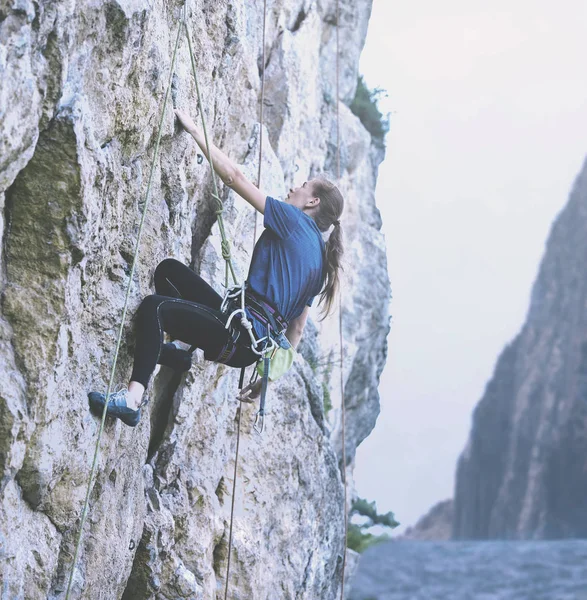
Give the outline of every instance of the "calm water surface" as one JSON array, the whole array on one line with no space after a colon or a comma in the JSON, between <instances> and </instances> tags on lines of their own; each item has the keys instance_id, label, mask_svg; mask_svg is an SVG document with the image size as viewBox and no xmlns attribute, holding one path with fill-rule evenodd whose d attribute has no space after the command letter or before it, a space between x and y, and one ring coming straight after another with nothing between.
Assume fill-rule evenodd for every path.
<instances>
[{"instance_id":1,"label":"calm water surface","mask_svg":"<svg viewBox=\"0 0 587 600\"><path fill-rule=\"evenodd\" d=\"M537 542L389 542L369 548L363 555L350 594L350 600L587 600L587 540Z\"/></svg>"}]
</instances>

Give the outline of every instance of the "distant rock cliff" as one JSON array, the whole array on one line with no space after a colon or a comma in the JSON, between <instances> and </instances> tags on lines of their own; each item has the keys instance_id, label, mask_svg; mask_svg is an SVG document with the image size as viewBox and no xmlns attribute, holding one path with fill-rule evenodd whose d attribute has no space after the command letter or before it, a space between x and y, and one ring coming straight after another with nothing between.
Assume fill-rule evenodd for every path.
<instances>
[{"instance_id":1,"label":"distant rock cliff","mask_svg":"<svg viewBox=\"0 0 587 600\"><path fill-rule=\"evenodd\" d=\"M422 517L418 521L414 526L407 529L404 535L398 538L401 540L427 540L442 541L451 539L452 536L454 504L452 499L448 499L436 504Z\"/></svg>"},{"instance_id":2,"label":"distant rock cliff","mask_svg":"<svg viewBox=\"0 0 587 600\"><path fill-rule=\"evenodd\" d=\"M18 0L0 5L0 241L2 245L0 280L0 596L11 599L42 600L64 596L99 424L88 410L86 391L106 387L154 145L182 3L157 1ZM163 367L154 379L146 413L135 431L109 419L102 439L99 465L71 598L143 600L223 598L236 435L237 371L203 361L199 355L187 376L176 377ZM245 406L238 479L230 598L258 600L329 600L338 596L343 545L343 490L341 480L336 315L309 328L293 371L270 388L268 426L262 438L250 431L256 407ZM341 184L347 207L342 219L347 251L343 299L345 400L349 410L347 445L350 473L356 445L372 430L379 409L378 378L385 359L389 294L384 243L373 193L382 152L348 107L354 96L359 59L371 10L371 0L341 0ZM335 0L276 0L269 2L266 50L266 90L263 189L281 199L287 188L321 172L333 172L335 153ZM192 0L186 4L211 138L256 178L260 84L262 3L245 0ZM199 164L194 140L177 128L170 105L165 115L162 142L137 270L131 290L131 315L143 296L152 292L151 277L157 262L170 255L193 266L221 292L224 266L211 198L208 163ZM239 276L245 276L253 241L253 213L246 204L225 189L226 223ZM172 89L173 103L196 114L196 100L186 41L182 37ZM133 342L132 323L128 318L116 381L122 384L129 376ZM335 407L327 416L322 408L325 393Z\"/></svg>"},{"instance_id":3,"label":"distant rock cliff","mask_svg":"<svg viewBox=\"0 0 587 600\"><path fill-rule=\"evenodd\" d=\"M470 438L458 464L455 500L454 537L464 539L506 538L510 539L587 537L587 162L575 183L568 203L554 223L532 295L527 320L518 336L504 350L497 362L494 374L475 410Z\"/></svg>"}]
</instances>

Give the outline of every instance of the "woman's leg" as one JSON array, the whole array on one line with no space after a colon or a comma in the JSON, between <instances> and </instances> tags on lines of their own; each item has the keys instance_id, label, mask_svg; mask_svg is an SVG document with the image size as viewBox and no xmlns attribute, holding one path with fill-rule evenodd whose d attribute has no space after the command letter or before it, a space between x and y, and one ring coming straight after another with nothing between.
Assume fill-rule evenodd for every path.
<instances>
[{"instance_id":1,"label":"woman's leg","mask_svg":"<svg viewBox=\"0 0 587 600\"><path fill-rule=\"evenodd\" d=\"M170 258L162 261L157 267L154 274L154 282L157 295L187 300L208 306L216 310L220 309L222 298L216 293L212 287L187 266L174 259ZM166 343L161 348L158 363L178 371L188 371L191 366L192 352L177 347L172 343Z\"/></svg>"},{"instance_id":2,"label":"woman's leg","mask_svg":"<svg viewBox=\"0 0 587 600\"><path fill-rule=\"evenodd\" d=\"M127 405L135 410L140 403L142 396L158 361L165 331L173 337L204 350L207 356L217 357L229 338L229 332L225 329L222 314L206 306L174 298L156 295L146 296L141 304L137 313L136 331L137 331L134 363Z\"/></svg>"},{"instance_id":3,"label":"woman's leg","mask_svg":"<svg viewBox=\"0 0 587 600\"><path fill-rule=\"evenodd\" d=\"M219 311L222 301L222 297L205 281L191 269L180 262L174 259L169 258L162 261L157 267L154 274L154 282L157 295L172 297L199 303Z\"/></svg>"}]
</instances>

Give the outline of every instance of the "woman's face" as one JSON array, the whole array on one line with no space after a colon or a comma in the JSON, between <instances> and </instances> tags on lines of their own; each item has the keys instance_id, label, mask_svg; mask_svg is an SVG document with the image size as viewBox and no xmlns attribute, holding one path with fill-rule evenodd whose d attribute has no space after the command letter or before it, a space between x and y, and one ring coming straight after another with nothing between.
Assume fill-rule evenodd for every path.
<instances>
[{"instance_id":1,"label":"woman's face","mask_svg":"<svg viewBox=\"0 0 587 600\"><path fill-rule=\"evenodd\" d=\"M313 195L313 188L312 181L306 181L304 184L296 188L291 188L285 199L285 202L302 210L307 209L311 209L317 207L320 201L319 199Z\"/></svg>"}]
</instances>

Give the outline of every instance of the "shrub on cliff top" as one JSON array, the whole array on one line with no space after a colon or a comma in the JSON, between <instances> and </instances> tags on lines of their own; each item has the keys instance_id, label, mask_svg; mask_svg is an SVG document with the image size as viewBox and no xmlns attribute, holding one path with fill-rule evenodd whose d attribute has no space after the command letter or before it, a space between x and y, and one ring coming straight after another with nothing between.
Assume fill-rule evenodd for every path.
<instances>
[{"instance_id":1,"label":"shrub on cliff top","mask_svg":"<svg viewBox=\"0 0 587 600\"><path fill-rule=\"evenodd\" d=\"M377 525L392 529L396 527L400 524L395 520L394 514L390 512L382 515L378 513L375 502L369 502L361 498L357 498L353 503L350 514L350 519L354 516L359 516L364 518L364 522L360 524L349 522L347 541L347 546L353 550L360 553L367 549L371 545L381 542L386 541L390 539L387 534L377 535L372 534L365 530Z\"/></svg>"},{"instance_id":2,"label":"shrub on cliff top","mask_svg":"<svg viewBox=\"0 0 587 600\"><path fill-rule=\"evenodd\" d=\"M383 143L385 136L389 130L389 113L385 116L381 113L378 107L378 100L382 97L386 97L386 92L380 88L370 90L365 83L363 77L359 75L355 97L350 107L351 111L359 118L364 126L371 135L374 140Z\"/></svg>"}]
</instances>

